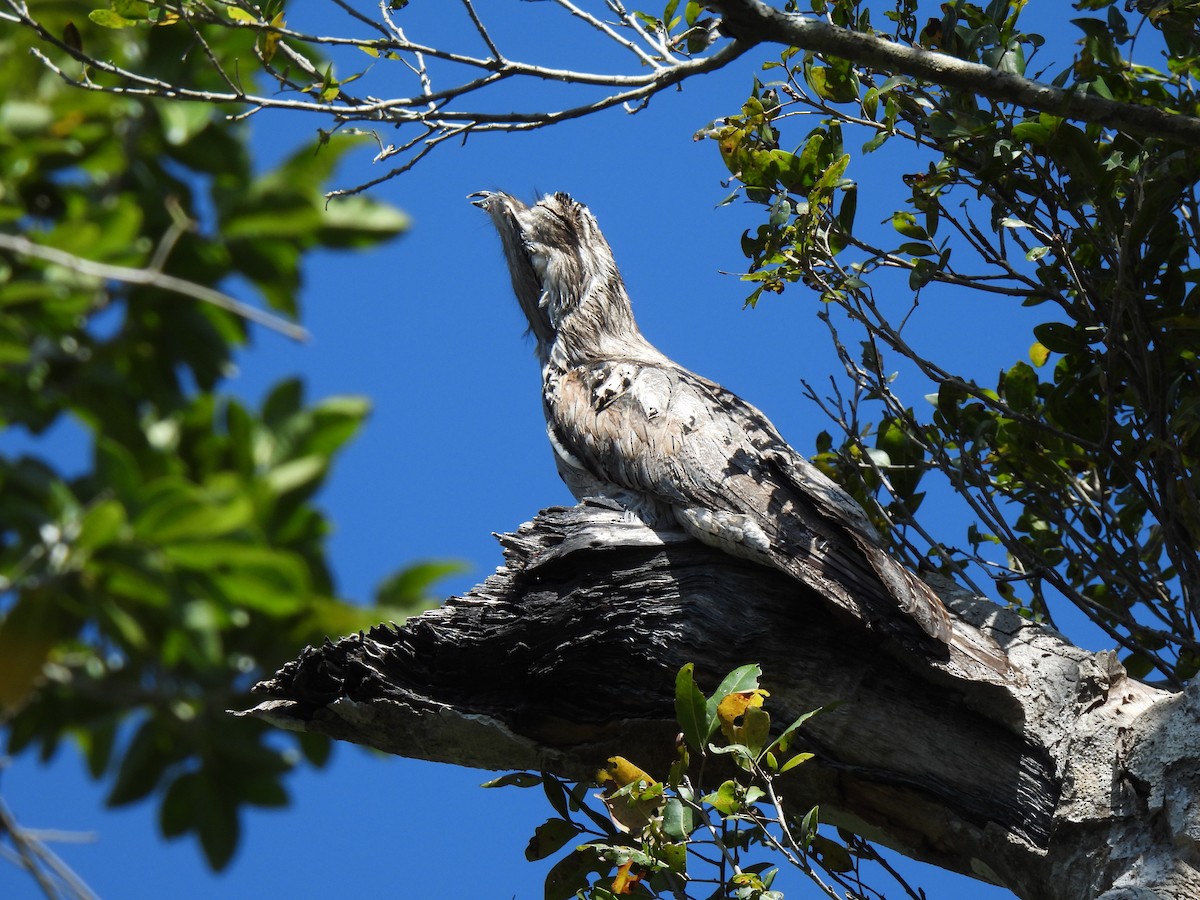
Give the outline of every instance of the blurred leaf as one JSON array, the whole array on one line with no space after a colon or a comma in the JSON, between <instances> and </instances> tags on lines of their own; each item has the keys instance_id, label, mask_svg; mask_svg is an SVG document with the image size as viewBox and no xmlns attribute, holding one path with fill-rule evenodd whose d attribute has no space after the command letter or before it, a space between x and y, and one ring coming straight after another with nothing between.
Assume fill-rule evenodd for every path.
<instances>
[{"instance_id":1,"label":"blurred leaf","mask_svg":"<svg viewBox=\"0 0 1200 900\"><path fill-rule=\"evenodd\" d=\"M93 777L107 779L112 804L130 804L157 794L165 833L197 835L212 865L226 865L238 840L237 809L247 804L276 806L287 801L282 782L295 741L316 765L329 756L329 739L306 736L283 740L250 722L222 725L224 709L245 705L247 687L310 640L365 627L393 611L336 600L325 544L332 527L311 500L335 454L356 432L367 412L365 400L338 397L306 408L298 378L271 391L264 417L217 395L253 329L228 313L138 286L83 277L64 267L5 254L0 265L0 424L39 435L68 420L92 452L67 475L38 448L16 461L0 451L0 570L6 579L0 624L0 702L5 702L9 753L35 751L48 760L62 744L77 745ZM25 28L0 31L0 139L0 225L85 259L141 268L155 262L167 274L209 287L251 283L274 308L293 314L306 252L317 247L372 247L399 232L404 216L378 201L352 203L327 216L322 193L339 160L363 140L339 138L297 149L280 165L251 159L248 127L204 105L82 91L46 74L30 47L56 52ZM34 7L50 32L102 59L214 90L213 61L235 73L246 92L261 91L261 77L246 62L254 39L265 49L278 38L254 28L215 27L198 20L178 29L160 4L114 0L77 29L89 10L74 4ZM232 22L258 25L256 14L227 7ZM275 2L263 12L278 26L283 20ZM172 252L153 259L169 234ZM83 80L108 77L85 69ZM39 677L47 661L55 677Z\"/></svg>"},{"instance_id":2,"label":"blurred leaf","mask_svg":"<svg viewBox=\"0 0 1200 900\"><path fill-rule=\"evenodd\" d=\"M123 806L145 797L156 787L162 774L178 758L172 753L170 739L156 720L150 719L142 722L124 753L115 783L106 800L109 806Z\"/></svg>"},{"instance_id":3,"label":"blurred leaf","mask_svg":"<svg viewBox=\"0 0 1200 900\"><path fill-rule=\"evenodd\" d=\"M88 18L94 23L103 27L116 29L135 27L139 24L137 21L129 19L123 17L113 10L98 9L92 11L88 14Z\"/></svg>"},{"instance_id":4,"label":"blurred leaf","mask_svg":"<svg viewBox=\"0 0 1200 900\"><path fill-rule=\"evenodd\" d=\"M138 537L161 544L209 539L225 535L248 525L253 519L254 509L248 497L234 494L222 496L204 492L184 483L176 481L162 481L157 484L150 504L133 522Z\"/></svg>"},{"instance_id":5,"label":"blurred leaf","mask_svg":"<svg viewBox=\"0 0 1200 900\"><path fill-rule=\"evenodd\" d=\"M11 711L23 703L40 679L45 664L53 647L76 632L78 626L52 599L48 592L28 592L17 599L0 621L0 711Z\"/></svg>"},{"instance_id":6,"label":"blurred leaf","mask_svg":"<svg viewBox=\"0 0 1200 900\"><path fill-rule=\"evenodd\" d=\"M125 509L118 501L110 499L100 502L88 510L83 519L75 545L79 549L89 551L98 549L111 543L117 539L126 523Z\"/></svg>"},{"instance_id":7,"label":"blurred leaf","mask_svg":"<svg viewBox=\"0 0 1200 900\"><path fill-rule=\"evenodd\" d=\"M430 602L433 598L431 590L436 583L446 578L469 571L469 564L455 560L437 560L416 563L405 568L386 579L376 590L375 604L404 608L410 608Z\"/></svg>"}]
</instances>

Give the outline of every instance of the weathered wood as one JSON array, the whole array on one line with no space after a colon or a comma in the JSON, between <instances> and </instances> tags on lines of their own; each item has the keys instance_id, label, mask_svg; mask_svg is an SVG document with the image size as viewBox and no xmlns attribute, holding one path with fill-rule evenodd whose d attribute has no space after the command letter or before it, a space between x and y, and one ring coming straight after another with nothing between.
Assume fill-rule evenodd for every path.
<instances>
[{"instance_id":1,"label":"weathered wood","mask_svg":"<svg viewBox=\"0 0 1200 900\"><path fill-rule=\"evenodd\" d=\"M491 769L542 769L573 778L588 778L606 757L618 752L652 771L664 771L674 751L673 682L679 666L694 661L701 686L711 689L728 670L750 661L762 664L774 721L785 722L814 707L841 700L839 708L810 720L801 740L818 758L786 775L781 789L799 806L820 802L823 817L911 856L1007 886L1023 898L1199 896L1200 824L1197 814L1200 689L1172 695L1128 679L1111 654L1091 654L1008 611L948 588L938 592L959 617L954 627L968 638L979 625L1006 650L1013 667L1009 678L965 669L888 644L841 618L783 574L712 549L680 534L656 532L609 506L587 504L546 511L515 534L503 536L507 565L466 595L405 623L311 648L257 689L269 698L248 713L283 727L318 732L401 755Z\"/></svg>"}]
</instances>

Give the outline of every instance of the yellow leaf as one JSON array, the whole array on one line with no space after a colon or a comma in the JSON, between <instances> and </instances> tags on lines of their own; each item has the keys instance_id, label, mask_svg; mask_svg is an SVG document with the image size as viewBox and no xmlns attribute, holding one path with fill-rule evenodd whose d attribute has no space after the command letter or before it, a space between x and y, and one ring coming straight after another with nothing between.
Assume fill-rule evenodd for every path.
<instances>
[{"instance_id":1,"label":"yellow leaf","mask_svg":"<svg viewBox=\"0 0 1200 900\"><path fill-rule=\"evenodd\" d=\"M620 755L608 758L604 768L598 771L596 775L596 782L602 786L607 786L611 781L613 786L619 789L631 784L654 784L655 780L647 773Z\"/></svg>"},{"instance_id":2,"label":"yellow leaf","mask_svg":"<svg viewBox=\"0 0 1200 900\"><path fill-rule=\"evenodd\" d=\"M252 23L256 23L257 19L252 13L234 6L228 6L227 9L230 19L241 22Z\"/></svg>"},{"instance_id":3,"label":"yellow leaf","mask_svg":"<svg viewBox=\"0 0 1200 900\"><path fill-rule=\"evenodd\" d=\"M596 782L605 788L601 798L608 810L611 819L621 832L640 834L660 812L663 805L663 786L644 771L623 757L616 756L608 759L604 768L596 772Z\"/></svg>"},{"instance_id":4,"label":"yellow leaf","mask_svg":"<svg viewBox=\"0 0 1200 900\"><path fill-rule=\"evenodd\" d=\"M70 635L61 613L48 596L40 593L23 594L0 622L0 711L10 712L16 710L30 695L42 678L43 668L54 646Z\"/></svg>"},{"instance_id":5,"label":"yellow leaf","mask_svg":"<svg viewBox=\"0 0 1200 900\"><path fill-rule=\"evenodd\" d=\"M633 864L631 860L619 866L617 874L612 884L612 892L619 895L632 893L632 885L642 880L643 874L631 875L630 871Z\"/></svg>"},{"instance_id":6,"label":"yellow leaf","mask_svg":"<svg viewBox=\"0 0 1200 900\"><path fill-rule=\"evenodd\" d=\"M1046 363L1050 353L1049 349L1039 342L1034 341L1029 350L1029 356L1035 367L1040 367Z\"/></svg>"},{"instance_id":7,"label":"yellow leaf","mask_svg":"<svg viewBox=\"0 0 1200 900\"><path fill-rule=\"evenodd\" d=\"M376 48L363 45L357 45L359 50L374 58L378 58L380 54Z\"/></svg>"},{"instance_id":8,"label":"yellow leaf","mask_svg":"<svg viewBox=\"0 0 1200 900\"><path fill-rule=\"evenodd\" d=\"M729 694L718 704L717 713L723 734L731 743L742 744L756 752L764 746L770 730L770 717L762 707L764 698L769 695L767 691L760 689Z\"/></svg>"},{"instance_id":9,"label":"yellow leaf","mask_svg":"<svg viewBox=\"0 0 1200 900\"><path fill-rule=\"evenodd\" d=\"M736 720L745 714L748 709L762 707L764 698L770 694L766 691L761 689L731 693L721 700L717 707L717 714L723 729L734 725Z\"/></svg>"},{"instance_id":10,"label":"yellow leaf","mask_svg":"<svg viewBox=\"0 0 1200 900\"><path fill-rule=\"evenodd\" d=\"M275 54L281 35L275 31L268 31L263 34L261 40L261 50L264 61L270 62ZM281 28L285 27L285 20L282 12L274 17L270 24L273 28Z\"/></svg>"}]
</instances>

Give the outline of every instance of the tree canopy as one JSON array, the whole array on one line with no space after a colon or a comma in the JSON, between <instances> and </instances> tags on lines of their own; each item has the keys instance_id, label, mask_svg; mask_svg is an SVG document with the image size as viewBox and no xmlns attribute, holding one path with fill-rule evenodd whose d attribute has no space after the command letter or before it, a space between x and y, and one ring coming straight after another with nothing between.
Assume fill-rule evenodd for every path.
<instances>
[{"instance_id":1,"label":"tree canopy","mask_svg":"<svg viewBox=\"0 0 1200 900\"><path fill-rule=\"evenodd\" d=\"M223 867L237 843L240 806L284 804L291 753L260 728L232 722L223 710L240 704L253 680L290 656L297 646L425 607L435 569L411 570L383 587L369 607L339 599L325 559L329 523L313 501L339 448L354 435L370 409L365 398L335 397L306 404L301 380L282 381L258 410L222 393L254 321L303 340L295 320L301 261L310 248L366 248L403 232L407 220L398 210L363 197L327 210L319 190L355 137L301 148L274 169L256 170L244 130L218 107L77 91L30 55L36 34L9 26L0 37L0 262L0 420L5 430L35 436L54 428L75 429L91 451L81 470L66 470L28 441L26 452L0 454L0 697L9 753L36 752L48 760L66 740L80 747L92 776L110 784L109 803L119 806L157 795L163 835L196 834L212 866ZM188 55L185 32L87 29L89 48L108 59L136 61L171 77L207 79L212 61L247 53L253 36L229 32L203 60ZM47 8L43 24L67 35L91 10L84 3ZM328 756L328 741L305 737L298 748L318 766ZM18 839L24 863L52 882L56 873ZM253 288L258 305L223 292L236 279ZM6 818L0 830L17 839L21 830Z\"/></svg>"},{"instance_id":2,"label":"tree canopy","mask_svg":"<svg viewBox=\"0 0 1200 900\"><path fill-rule=\"evenodd\" d=\"M219 395L233 353L246 342L248 318L291 329L301 256L309 248L370 246L403 230L403 218L362 191L469 136L536 129L616 107L636 112L658 93L748 58L761 65L744 104L695 135L712 142L736 196L762 207L761 224L742 236L749 303L800 290L816 295L846 376L808 393L831 419L814 459L860 498L900 552L1052 624L1069 603L1110 635L1128 672L1178 689L1200 670L1196 591L1200 519L1197 485L1197 163L1199 44L1194 3L1081 0L1071 26L1078 41L1065 53L1020 25L1024 2L871 4L832 0L772 7L757 0L667 3L662 10L556 0L513 15L569 15L580 27L576 44L549 48L496 27L483 4L464 1L428 41L408 27L409 2L394 0L373 15L339 3L345 34L323 35L282 3L117 1L39 9L5 0L4 84L36 86L0 98L3 315L0 325L3 424L37 433L68 417L86 429L95 454L86 472L64 473L34 454L0 460L0 561L3 577L0 665L11 752L76 738L120 804L161 789L164 833L197 832L215 866L232 852L240 803L282 803L283 758L256 729L222 716L254 679L306 643L405 614L425 603L436 566L394 580L366 610L338 600L321 549L327 524L312 501L334 454L366 415L364 402L340 397L306 407L298 381L281 384L260 411ZM1028 351L989 384L954 370L904 331L909 309L932 290L956 290L966 303L1020 304L1043 312ZM274 170L256 172L237 117L270 108L325 116L313 142ZM975 520L962 536L949 536L919 515L929 491L958 496ZM857 220L858 197L888 178L905 199L881 227ZM372 146L378 171L332 180L339 157L360 143ZM931 383L929 401L902 395L893 379L900 365ZM222 292L235 276L254 286L270 315ZM317 762L328 745L307 737L300 745Z\"/></svg>"}]
</instances>

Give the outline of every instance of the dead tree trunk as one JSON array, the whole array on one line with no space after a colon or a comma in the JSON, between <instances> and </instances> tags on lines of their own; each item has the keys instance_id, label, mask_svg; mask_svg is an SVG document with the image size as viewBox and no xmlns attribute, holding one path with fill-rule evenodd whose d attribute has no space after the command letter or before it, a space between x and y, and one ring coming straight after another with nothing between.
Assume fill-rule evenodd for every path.
<instances>
[{"instance_id":1,"label":"dead tree trunk","mask_svg":"<svg viewBox=\"0 0 1200 900\"><path fill-rule=\"evenodd\" d=\"M1088 652L1000 607L949 589L941 591L966 633L981 627L1002 645L1014 668L1008 680L964 674L882 645L777 572L721 553L679 534L655 532L609 508L586 504L547 512L502 539L508 563L482 585L397 629L385 626L307 651L257 689L269 698L247 713L286 728L317 732L405 756L491 769L538 769L585 780L607 756L618 752L650 771L666 770L677 730L673 713L674 673L694 661L698 682L710 690L734 666L761 663L777 720L787 721L812 708L841 700L837 710L811 720L800 743L818 758L783 777L788 795L821 805L822 817L915 858L1005 886L1021 898L1200 898L1200 684L1174 695L1129 679L1112 654Z\"/></svg>"}]
</instances>

